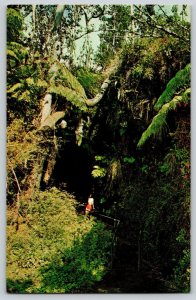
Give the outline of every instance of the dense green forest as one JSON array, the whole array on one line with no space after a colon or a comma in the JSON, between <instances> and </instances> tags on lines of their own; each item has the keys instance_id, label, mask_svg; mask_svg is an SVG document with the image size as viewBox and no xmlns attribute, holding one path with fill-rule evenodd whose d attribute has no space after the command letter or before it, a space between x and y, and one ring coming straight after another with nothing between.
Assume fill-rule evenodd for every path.
<instances>
[{"instance_id":1,"label":"dense green forest","mask_svg":"<svg viewBox=\"0 0 196 300\"><path fill-rule=\"evenodd\" d=\"M180 292L186 293L190 291L190 103L190 7L185 5L28 5L13 5L7 7L7 251L7 292L12 293L87 293ZM94 198L94 209L88 217L84 213L89 195Z\"/></svg>"}]
</instances>

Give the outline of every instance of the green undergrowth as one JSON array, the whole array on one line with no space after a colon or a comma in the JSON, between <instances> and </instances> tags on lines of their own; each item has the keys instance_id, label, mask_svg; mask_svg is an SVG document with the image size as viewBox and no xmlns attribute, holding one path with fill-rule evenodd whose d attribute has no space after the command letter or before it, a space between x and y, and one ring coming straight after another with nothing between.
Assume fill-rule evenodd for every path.
<instances>
[{"instance_id":1,"label":"green undergrowth","mask_svg":"<svg viewBox=\"0 0 196 300\"><path fill-rule=\"evenodd\" d=\"M13 208L9 207L7 213L7 291L10 293L70 293L82 288L86 288L92 285L101 279L106 272L107 263L108 264L111 235L104 227L102 223L96 222L92 219L88 220L83 216L78 216L75 211L75 199L68 193L52 188L51 190L43 192L39 192L35 200L31 201L25 198L21 199L19 211L19 225L17 229L13 222L16 212Z\"/></svg>"}]
</instances>

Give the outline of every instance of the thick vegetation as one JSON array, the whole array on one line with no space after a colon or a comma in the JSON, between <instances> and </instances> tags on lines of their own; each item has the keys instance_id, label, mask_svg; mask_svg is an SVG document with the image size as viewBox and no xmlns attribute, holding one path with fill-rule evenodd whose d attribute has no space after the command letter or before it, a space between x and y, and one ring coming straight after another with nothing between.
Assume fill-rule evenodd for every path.
<instances>
[{"instance_id":1,"label":"thick vegetation","mask_svg":"<svg viewBox=\"0 0 196 300\"><path fill-rule=\"evenodd\" d=\"M109 257L110 233L105 231L103 224L88 220L81 216L77 216L75 209L76 202L74 198L65 192L61 192L55 188L48 191L38 193L33 202L25 198L21 199L17 229L14 225L13 221L15 216L13 208L8 207L7 214L7 220L8 224L7 233L7 259L8 263L7 274L8 279L7 286L9 292L27 293L67 293L71 291L75 291L79 288L86 288L102 278L106 271L106 263Z\"/></svg>"},{"instance_id":2,"label":"thick vegetation","mask_svg":"<svg viewBox=\"0 0 196 300\"><path fill-rule=\"evenodd\" d=\"M63 293L87 291L108 272L111 267L119 263L136 266L138 271L152 270L152 277L159 273L165 285L165 291L189 292L190 288L190 95L190 26L187 6L170 7L157 5L135 6L95 5L63 6L22 5L8 7L7 14L8 37L7 42L7 229L7 288L10 293ZM95 218L88 219L79 213L78 205L87 201L88 195L93 192L95 207L102 214L120 221L117 232L115 226L113 233L100 221ZM99 46L95 49L90 36L96 31L99 23ZM83 43L82 52L78 54L78 39Z\"/></svg>"}]
</instances>

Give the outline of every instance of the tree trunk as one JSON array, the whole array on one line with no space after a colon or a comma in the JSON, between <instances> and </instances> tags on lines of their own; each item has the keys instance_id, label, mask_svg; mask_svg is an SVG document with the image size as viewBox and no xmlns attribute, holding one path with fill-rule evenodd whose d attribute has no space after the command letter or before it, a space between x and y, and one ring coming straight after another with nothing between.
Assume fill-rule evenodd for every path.
<instances>
[{"instance_id":1,"label":"tree trunk","mask_svg":"<svg viewBox=\"0 0 196 300\"><path fill-rule=\"evenodd\" d=\"M78 124L78 125L75 132L76 136L76 143L79 147L81 145L83 136L84 125L84 121L81 117Z\"/></svg>"},{"instance_id":2,"label":"tree trunk","mask_svg":"<svg viewBox=\"0 0 196 300\"><path fill-rule=\"evenodd\" d=\"M28 190L28 194L30 198L34 198L35 193L37 190L38 192L40 188L42 175L43 171L44 161L46 157L46 154L38 153L37 155L37 159L35 160L33 168L31 172L30 179L30 185Z\"/></svg>"},{"instance_id":3,"label":"tree trunk","mask_svg":"<svg viewBox=\"0 0 196 300\"><path fill-rule=\"evenodd\" d=\"M56 161L57 149L54 144L54 147L52 148L50 153L48 157L47 158L47 167L45 173L44 175L43 173L43 181L47 186L49 182L55 165Z\"/></svg>"},{"instance_id":4,"label":"tree trunk","mask_svg":"<svg viewBox=\"0 0 196 300\"><path fill-rule=\"evenodd\" d=\"M51 94L46 94L43 100L42 106L41 117L41 127L48 116L49 116L51 112L52 96Z\"/></svg>"}]
</instances>

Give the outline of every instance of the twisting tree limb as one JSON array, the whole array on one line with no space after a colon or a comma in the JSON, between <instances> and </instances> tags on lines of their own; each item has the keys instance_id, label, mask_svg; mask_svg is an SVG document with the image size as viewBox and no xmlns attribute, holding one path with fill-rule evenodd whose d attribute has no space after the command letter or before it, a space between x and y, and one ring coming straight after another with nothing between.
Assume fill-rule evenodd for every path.
<instances>
[{"instance_id":1,"label":"twisting tree limb","mask_svg":"<svg viewBox=\"0 0 196 300\"><path fill-rule=\"evenodd\" d=\"M116 57L111 62L107 69L105 70L104 74L106 78L101 86L100 91L94 98L85 100L87 106L94 106L101 101L105 93L108 88L110 83L111 83L111 76L112 76L116 73L120 66L122 62L122 57L121 59L122 52L122 48L116 55Z\"/></svg>"},{"instance_id":2,"label":"twisting tree limb","mask_svg":"<svg viewBox=\"0 0 196 300\"><path fill-rule=\"evenodd\" d=\"M94 13L96 12L92 12L90 16L88 16L86 11L85 10L85 6L81 6L81 10L83 13L85 17L86 23L88 23L94 18L98 18L102 16L103 16L105 9L105 4L102 9L100 6L100 12Z\"/></svg>"},{"instance_id":3,"label":"twisting tree limb","mask_svg":"<svg viewBox=\"0 0 196 300\"><path fill-rule=\"evenodd\" d=\"M51 127L49 128L54 129L57 122L65 116L65 111L58 111L56 112L55 112L51 115L48 116L42 124L41 123L40 129L43 129L45 127Z\"/></svg>"},{"instance_id":4,"label":"twisting tree limb","mask_svg":"<svg viewBox=\"0 0 196 300\"><path fill-rule=\"evenodd\" d=\"M168 20L171 18L166 14L166 13L162 7L161 5L158 5L159 8ZM177 25L181 27L182 28L187 31L187 34L189 32L188 28L184 26L178 22L177 21Z\"/></svg>"},{"instance_id":5,"label":"twisting tree limb","mask_svg":"<svg viewBox=\"0 0 196 300\"><path fill-rule=\"evenodd\" d=\"M74 40L75 41L81 38L86 35L87 35L91 33L100 32L100 30L88 29L88 30L80 35L75 37Z\"/></svg>"},{"instance_id":6,"label":"twisting tree limb","mask_svg":"<svg viewBox=\"0 0 196 300\"><path fill-rule=\"evenodd\" d=\"M94 106L103 98L104 94L106 91L111 81L110 81L108 77L103 83L101 87L101 91L93 98L92 99L88 99L86 100L86 104L89 106Z\"/></svg>"}]
</instances>

